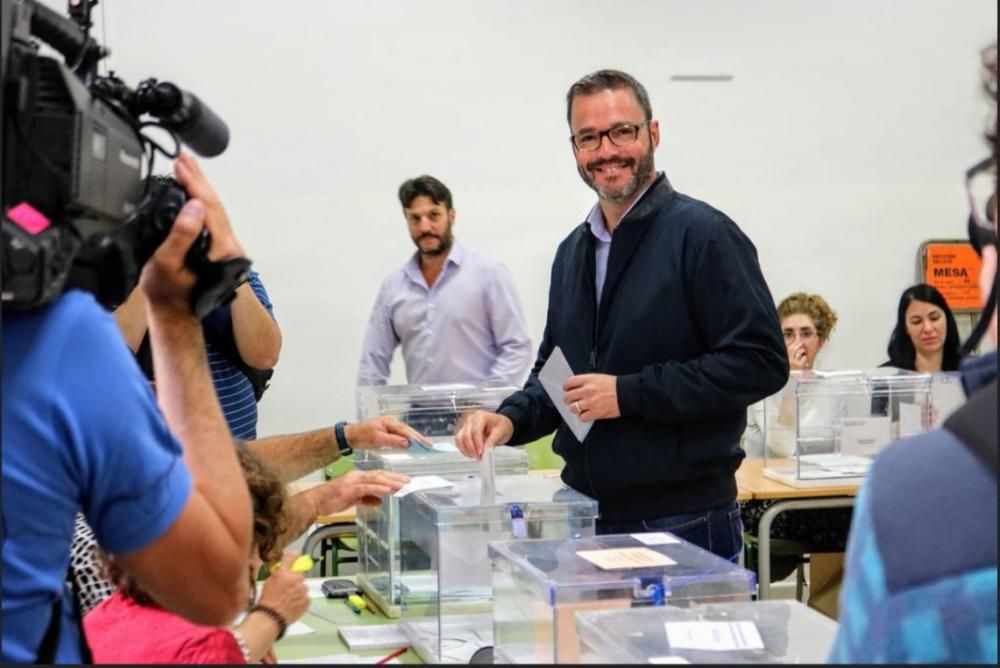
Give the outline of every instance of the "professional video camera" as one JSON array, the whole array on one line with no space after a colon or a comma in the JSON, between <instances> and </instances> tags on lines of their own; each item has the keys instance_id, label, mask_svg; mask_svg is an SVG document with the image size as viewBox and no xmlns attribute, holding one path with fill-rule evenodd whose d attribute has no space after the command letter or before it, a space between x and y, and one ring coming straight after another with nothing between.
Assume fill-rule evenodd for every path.
<instances>
[{"instance_id":1,"label":"professional video camera","mask_svg":"<svg viewBox=\"0 0 1000 668\"><path fill-rule=\"evenodd\" d=\"M69 0L69 17L61 16L35 0L2 0L2 145L2 310L26 310L52 302L70 287L86 289L108 308L121 304L136 284L142 267L166 236L187 195L173 179L151 176L156 151L175 158L181 141L201 156L217 156L228 146L228 126L194 95L168 82L146 79L133 90L113 74L98 76L97 64L109 52L89 36L91 8L98 0ZM243 257L214 263L207 258L211 236L204 230L187 255L186 264L198 276L191 307L199 318L233 298L236 287L246 280L250 261ZM174 138L175 148L170 152L143 132L149 125L161 128ZM64 60L42 55L34 37L53 48Z\"/></svg>"}]
</instances>

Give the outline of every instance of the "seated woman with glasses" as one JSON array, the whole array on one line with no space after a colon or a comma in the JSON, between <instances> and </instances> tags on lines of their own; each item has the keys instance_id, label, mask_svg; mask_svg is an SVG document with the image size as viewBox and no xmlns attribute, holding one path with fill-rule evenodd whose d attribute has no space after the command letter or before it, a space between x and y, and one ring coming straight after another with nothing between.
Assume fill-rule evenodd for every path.
<instances>
[{"instance_id":1,"label":"seated woman with glasses","mask_svg":"<svg viewBox=\"0 0 1000 668\"><path fill-rule=\"evenodd\" d=\"M820 295L797 292L784 299L777 308L792 373L811 370L819 353L827 342L837 321L837 315L829 305ZM743 445L749 457L762 457L766 433L769 456L786 457L793 456L795 447L794 438L795 413L794 396L789 385L780 392L751 406L748 411L746 431L743 436ZM765 402L767 418L772 428L765 428Z\"/></svg>"},{"instance_id":2,"label":"seated woman with glasses","mask_svg":"<svg viewBox=\"0 0 1000 668\"><path fill-rule=\"evenodd\" d=\"M820 295L797 292L782 300L777 309L786 346L792 375L813 369L818 355L827 342L838 320L837 314ZM796 411L793 384L789 384L779 392L748 408L748 424L742 440L748 457L760 457L767 446L769 457L792 457L795 452L795 429ZM782 513L775 518L771 528L771 537L809 542L818 552L843 552L850 523L851 509L806 510ZM755 537L761 516L775 501L750 501L741 503L741 515L745 529ZM789 571L774 567L771 579L780 579Z\"/></svg>"},{"instance_id":3,"label":"seated woman with glasses","mask_svg":"<svg viewBox=\"0 0 1000 668\"><path fill-rule=\"evenodd\" d=\"M286 498L283 483L240 444L237 451L252 498L254 514L253 532L254 536L253 555L248 555L248 576L252 582L261 565L281 559L280 565L263 583L258 602L251 601L246 616L230 628L199 626L163 609L116 565L114 558L102 554L109 578L119 589L84 616L83 626L95 663L174 664L209 663L241 664L246 663L276 663L271 645L283 636L288 626L302 617L309 608L309 598L302 573L293 573L290 569L296 554L281 555L282 534L286 531L284 512Z\"/></svg>"}]
</instances>

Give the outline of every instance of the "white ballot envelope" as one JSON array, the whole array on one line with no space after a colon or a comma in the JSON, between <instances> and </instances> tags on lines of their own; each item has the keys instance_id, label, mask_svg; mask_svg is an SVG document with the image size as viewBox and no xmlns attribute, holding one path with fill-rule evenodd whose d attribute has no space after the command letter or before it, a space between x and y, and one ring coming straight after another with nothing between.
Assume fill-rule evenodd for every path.
<instances>
[{"instance_id":1,"label":"white ballot envelope","mask_svg":"<svg viewBox=\"0 0 1000 668\"><path fill-rule=\"evenodd\" d=\"M539 373L539 380L564 421L569 427L578 440L582 443L592 427L593 422L582 422L565 402L562 388L566 381L574 374L560 348L556 346Z\"/></svg>"}]
</instances>

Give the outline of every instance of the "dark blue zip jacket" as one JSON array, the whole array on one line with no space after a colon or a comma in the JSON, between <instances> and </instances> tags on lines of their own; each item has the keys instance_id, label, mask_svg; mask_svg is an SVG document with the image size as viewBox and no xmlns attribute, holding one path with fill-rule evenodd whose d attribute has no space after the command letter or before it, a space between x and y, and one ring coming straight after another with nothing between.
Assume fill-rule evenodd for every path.
<instances>
[{"instance_id":1,"label":"dark blue zip jacket","mask_svg":"<svg viewBox=\"0 0 1000 668\"><path fill-rule=\"evenodd\" d=\"M728 217L706 204L676 192L661 174L614 231L599 313L596 308L595 269L595 238L584 222L560 244L552 267L546 326L536 363L523 390L506 399L498 410L514 423L513 445L527 443L558 429L552 448L567 461L561 478L570 486L598 500L602 518L611 521L640 520L713 508L736 499L735 472L744 456L738 442L746 423L747 406L782 389L788 377L788 360L772 298L760 269L753 244ZM575 373L597 372L615 375L621 418L596 421L582 445L562 421L538 379L538 373L555 346L560 348Z\"/></svg>"}]
</instances>

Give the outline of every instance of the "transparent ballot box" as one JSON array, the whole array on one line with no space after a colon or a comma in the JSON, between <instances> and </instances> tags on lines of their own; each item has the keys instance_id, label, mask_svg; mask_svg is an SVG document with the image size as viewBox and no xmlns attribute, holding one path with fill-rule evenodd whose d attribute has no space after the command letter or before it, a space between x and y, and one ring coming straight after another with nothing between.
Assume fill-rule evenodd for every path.
<instances>
[{"instance_id":1,"label":"transparent ballot box","mask_svg":"<svg viewBox=\"0 0 1000 668\"><path fill-rule=\"evenodd\" d=\"M433 385L398 385L366 386L358 388L359 419L365 420L375 417L389 415L398 418L426 436L435 443L435 448L454 452L453 441L457 423L463 414L476 409L495 410L503 400L520 388L495 384L450 383ZM368 453L362 451L355 453L356 461L365 458Z\"/></svg>"},{"instance_id":2,"label":"transparent ballot box","mask_svg":"<svg viewBox=\"0 0 1000 668\"><path fill-rule=\"evenodd\" d=\"M780 393L764 401L764 476L798 487L860 484L878 452L892 441L928 430L932 425L931 375L891 368L856 371L793 371L788 384Z\"/></svg>"},{"instance_id":3,"label":"transparent ballot box","mask_svg":"<svg viewBox=\"0 0 1000 668\"><path fill-rule=\"evenodd\" d=\"M821 664L826 662L837 631L837 622L797 601L758 601L697 605L687 608L666 607L588 612L576 615L582 663L636 664L641 663L798 663Z\"/></svg>"},{"instance_id":4,"label":"transparent ballot box","mask_svg":"<svg viewBox=\"0 0 1000 668\"><path fill-rule=\"evenodd\" d=\"M628 610L635 607L674 606L686 607L700 602L749 601L755 588L755 577L753 573L671 534L659 532L561 539L493 542L489 547L493 581L494 607L493 639L496 662L524 664L578 663L580 659L574 616L581 611L608 610Z\"/></svg>"},{"instance_id":5,"label":"transparent ballot box","mask_svg":"<svg viewBox=\"0 0 1000 668\"><path fill-rule=\"evenodd\" d=\"M597 511L597 502L564 485L557 477L535 473L523 475L497 475L494 490L485 489L479 476L457 480L449 486L410 493L400 501L400 529L402 538L401 611L400 626L421 658L428 663L467 663L478 649L492 645L492 580L487 545L489 541L519 538L562 538L594 536Z\"/></svg>"},{"instance_id":6,"label":"transparent ballot box","mask_svg":"<svg viewBox=\"0 0 1000 668\"><path fill-rule=\"evenodd\" d=\"M382 498L379 506L358 505L357 509L358 543L358 572L356 578L359 587L390 617L398 617L400 612L400 581L401 557L399 513L399 499L393 495ZM465 477L479 471L479 463L456 452L443 452L412 447L408 451L392 450L371 451L369 458L356 462L357 469L367 470L380 469L404 474L411 477L431 474L451 479ZM527 473L529 465L527 453L522 448L500 447L491 449L495 474L514 475Z\"/></svg>"}]
</instances>

